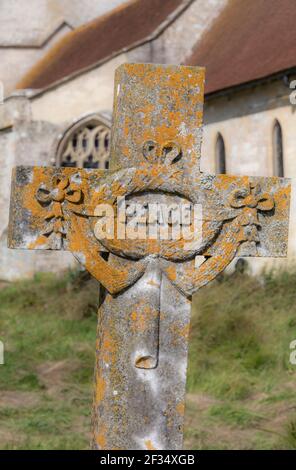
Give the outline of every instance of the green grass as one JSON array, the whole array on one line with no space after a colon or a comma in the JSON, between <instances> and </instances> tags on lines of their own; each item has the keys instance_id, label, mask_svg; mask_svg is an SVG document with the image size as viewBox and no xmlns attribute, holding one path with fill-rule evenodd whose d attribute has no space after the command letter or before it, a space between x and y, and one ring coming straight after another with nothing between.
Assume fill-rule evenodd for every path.
<instances>
[{"instance_id":1,"label":"green grass","mask_svg":"<svg viewBox=\"0 0 296 470\"><path fill-rule=\"evenodd\" d=\"M98 284L84 277L82 273L69 272L63 277L48 275L38 275L33 280L14 283L0 291L0 337L5 345L5 365L0 367L0 401L2 391L13 391L19 399L20 406L0 408L0 438L5 430L8 437L0 447L7 449L66 449L87 448L89 442L90 412L92 397L92 383L96 326L96 316L98 305ZM39 406L22 407L22 395L26 391L25 399L38 395ZM55 364L61 364L57 374L50 366Z\"/></svg>"},{"instance_id":2,"label":"green grass","mask_svg":"<svg viewBox=\"0 0 296 470\"><path fill-rule=\"evenodd\" d=\"M289 363L289 344L296 336L295 308L296 302L296 273L266 274L260 282L255 278L240 275L232 276L225 276L223 280L203 289L195 296L193 305L192 328L190 347L190 363L188 383L188 390L192 392L202 390L219 398L234 400L239 399L243 400L258 392L275 392L280 383L288 380L290 374L294 374L296 368Z\"/></svg>"},{"instance_id":3,"label":"green grass","mask_svg":"<svg viewBox=\"0 0 296 470\"><path fill-rule=\"evenodd\" d=\"M296 419L292 419L294 420L289 421L286 427L286 432L284 438L284 445L286 442L286 447L290 450L295 450L296 446Z\"/></svg>"},{"instance_id":4,"label":"green grass","mask_svg":"<svg viewBox=\"0 0 296 470\"><path fill-rule=\"evenodd\" d=\"M282 448L296 448L295 429L295 400L296 396L295 381L296 367L290 364L289 359L290 351L289 346L291 341L296 338L296 271L289 272L268 272L257 278L241 274L226 276L199 291L193 301L192 324L190 343L188 381L188 391L192 394L202 394L216 399L218 403L207 408L206 412L200 411L196 406L195 413L199 413L201 430L218 425L214 444L216 448L251 448L255 449ZM213 437L209 435L201 448L212 448ZM200 441L188 436L191 445L200 446ZM240 440L238 430L242 428L247 430ZM218 437L220 430L224 441L220 442ZM229 441L222 433L229 434Z\"/></svg>"},{"instance_id":5,"label":"green grass","mask_svg":"<svg viewBox=\"0 0 296 470\"><path fill-rule=\"evenodd\" d=\"M262 419L262 417L253 413L248 410L241 407L234 406L231 404L223 404L219 405L215 405L210 408L208 413L210 417L214 418L223 423L232 424L239 427L248 427L256 423Z\"/></svg>"},{"instance_id":6,"label":"green grass","mask_svg":"<svg viewBox=\"0 0 296 470\"><path fill-rule=\"evenodd\" d=\"M200 291L193 300L192 327L190 341L185 438L186 447L194 449L296 449L295 379L296 367L289 363L289 344L296 336L296 272L266 273L259 279L240 274L224 276ZM0 339L5 343L5 365L0 366L0 449L86 449L90 439L90 417L97 309L98 305L98 285L82 273L70 272L62 276L38 275L32 280L13 283L0 290Z\"/></svg>"}]
</instances>

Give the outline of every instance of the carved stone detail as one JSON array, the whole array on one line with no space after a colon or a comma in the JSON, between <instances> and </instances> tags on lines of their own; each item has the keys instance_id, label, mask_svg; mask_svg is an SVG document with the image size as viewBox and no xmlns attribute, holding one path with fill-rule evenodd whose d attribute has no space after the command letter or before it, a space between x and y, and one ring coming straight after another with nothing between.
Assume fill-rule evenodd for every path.
<instances>
[{"instance_id":1,"label":"carved stone detail","mask_svg":"<svg viewBox=\"0 0 296 470\"><path fill-rule=\"evenodd\" d=\"M176 162L176 160L181 158L182 152L180 145L175 142L171 141L167 141L162 145L157 142L153 141L146 141L143 145L143 154L147 161L151 164L164 164L168 165Z\"/></svg>"},{"instance_id":2,"label":"carved stone detail","mask_svg":"<svg viewBox=\"0 0 296 470\"><path fill-rule=\"evenodd\" d=\"M73 187L70 183L68 177L62 178L54 178L51 187L41 184L37 190L36 197L41 206L50 206L50 211L45 214L44 219L48 222L46 228L41 234L49 238L52 249L60 249L63 245L63 241L66 236L67 231L65 221L70 218L63 209L63 204L65 200L73 204L78 204L82 202L82 193L81 189Z\"/></svg>"},{"instance_id":3,"label":"carved stone detail","mask_svg":"<svg viewBox=\"0 0 296 470\"><path fill-rule=\"evenodd\" d=\"M39 229L39 235L31 244L30 248L68 249L110 293L116 294L134 284L144 273L152 258L158 258L160 269L183 294L189 297L197 290L219 274L232 260L237 254L241 245L247 243L260 247L263 239L261 234L264 214L268 215L266 223L274 219L276 224L280 224L287 211L289 188L284 181L278 183L278 188L271 193L266 188L272 188L273 180L261 191L260 178L234 177L226 175L214 176L202 174L192 175L184 174L180 166L170 164L166 161L151 164L147 161L139 168L129 168L113 172L105 172L97 169L95 174L90 175L88 170L70 168L60 169L35 169L23 198L25 204L28 199L25 195L35 193L36 205L27 205L27 210L44 223ZM151 194L171 194L172 198L181 197L193 204L203 205L202 237L198 244L192 238L192 246L184 249L189 240L141 240L117 239L116 235L111 239L97 239L94 228L97 220L96 207L100 204L111 204L115 208L118 197L137 198L137 194ZM120 269L104 260L100 255L101 250L126 259L127 264L124 269ZM195 266L195 258L202 255L207 258L197 269ZM283 201L279 207L276 202L280 197ZM277 238L273 243L280 243Z\"/></svg>"},{"instance_id":4,"label":"carved stone detail","mask_svg":"<svg viewBox=\"0 0 296 470\"><path fill-rule=\"evenodd\" d=\"M270 194L262 192L259 184L250 183L248 188L238 189L233 190L230 197L230 205L234 208L242 211L239 216L240 223L243 228L242 240L245 241L259 243L258 229L261 225L258 219L258 213L259 211L264 213L272 211L275 207L275 203L273 198Z\"/></svg>"}]
</instances>

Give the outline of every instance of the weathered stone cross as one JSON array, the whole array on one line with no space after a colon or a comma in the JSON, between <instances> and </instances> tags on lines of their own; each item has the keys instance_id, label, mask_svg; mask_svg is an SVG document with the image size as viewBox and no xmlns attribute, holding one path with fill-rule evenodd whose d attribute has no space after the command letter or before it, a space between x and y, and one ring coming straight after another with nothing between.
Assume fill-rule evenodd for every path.
<instances>
[{"instance_id":1,"label":"weathered stone cross","mask_svg":"<svg viewBox=\"0 0 296 470\"><path fill-rule=\"evenodd\" d=\"M145 64L127 64L116 71L111 160L111 170L90 170L75 168L17 167L13 172L9 241L10 248L69 250L106 289L106 295L100 309L96 349L95 392L93 411L93 449L178 449L182 448L184 404L191 297L194 292L217 276L235 256L285 256L287 248L290 185L288 179L204 174L199 170L203 98L204 70L198 67L164 66ZM202 208L202 234L194 233L190 244L184 236L177 240L156 237L132 239L116 235L101 238L97 223L101 221L101 204L117 207L119 197L134 202L178 204L189 202ZM116 216L114 226L124 228L127 222ZM196 255L205 256L201 265L196 263ZM157 226L159 218L151 224Z\"/></svg>"}]
</instances>

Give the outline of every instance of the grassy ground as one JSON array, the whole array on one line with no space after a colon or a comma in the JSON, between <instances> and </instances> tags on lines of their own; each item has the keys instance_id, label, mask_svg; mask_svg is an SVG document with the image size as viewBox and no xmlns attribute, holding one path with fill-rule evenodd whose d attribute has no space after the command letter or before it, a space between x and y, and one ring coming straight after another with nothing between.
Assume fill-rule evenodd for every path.
<instances>
[{"instance_id":1,"label":"grassy ground","mask_svg":"<svg viewBox=\"0 0 296 470\"><path fill-rule=\"evenodd\" d=\"M289 363L289 344L296 336L296 272L276 274L267 274L259 280L242 275L226 276L200 291L194 300L193 306L186 417L185 442L187 449L296 449L296 367ZM94 281L85 280L81 274L70 273L60 278L46 275L38 276L33 280L10 284L0 290L0 338L5 344L5 365L0 365L0 449L86 449L90 438L89 428L92 393L91 385L93 372L98 286Z\"/></svg>"}]
</instances>

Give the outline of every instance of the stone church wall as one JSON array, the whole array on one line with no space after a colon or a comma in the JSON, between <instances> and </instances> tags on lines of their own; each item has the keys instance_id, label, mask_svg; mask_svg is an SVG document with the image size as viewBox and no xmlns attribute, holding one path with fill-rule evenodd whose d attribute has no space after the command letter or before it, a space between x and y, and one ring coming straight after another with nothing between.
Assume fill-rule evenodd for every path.
<instances>
[{"instance_id":1,"label":"stone church wall","mask_svg":"<svg viewBox=\"0 0 296 470\"><path fill-rule=\"evenodd\" d=\"M52 156L50 152L58 135L61 131L61 127L46 121L31 121L30 101L24 97L14 97L6 101L4 105L0 106L0 158L1 162L0 185L0 279L11 280L24 277L30 277L37 271L55 272L73 265L73 257L68 253L64 253L12 250L7 249L7 232L9 211L10 185L12 168L16 165L52 165Z\"/></svg>"}]
</instances>

